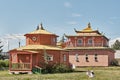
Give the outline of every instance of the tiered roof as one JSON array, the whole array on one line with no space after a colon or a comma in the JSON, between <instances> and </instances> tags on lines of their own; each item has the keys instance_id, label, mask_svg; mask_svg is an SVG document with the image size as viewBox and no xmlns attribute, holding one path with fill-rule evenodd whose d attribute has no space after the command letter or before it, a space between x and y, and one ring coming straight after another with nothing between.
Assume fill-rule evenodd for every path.
<instances>
[{"instance_id":1,"label":"tiered roof","mask_svg":"<svg viewBox=\"0 0 120 80\"><path fill-rule=\"evenodd\" d=\"M108 41L108 38L106 37L97 30L93 30L91 27L90 23L89 22L86 28L82 30L78 30L74 29L77 34L78 35L66 35L64 36L69 37L82 36L102 36L106 38Z\"/></svg>"},{"instance_id":2,"label":"tiered roof","mask_svg":"<svg viewBox=\"0 0 120 80\"><path fill-rule=\"evenodd\" d=\"M78 31L75 29L75 32L78 33L96 33L100 34L98 30L93 30L91 27L91 26L89 22L87 26L85 29Z\"/></svg>"}]
</instances>

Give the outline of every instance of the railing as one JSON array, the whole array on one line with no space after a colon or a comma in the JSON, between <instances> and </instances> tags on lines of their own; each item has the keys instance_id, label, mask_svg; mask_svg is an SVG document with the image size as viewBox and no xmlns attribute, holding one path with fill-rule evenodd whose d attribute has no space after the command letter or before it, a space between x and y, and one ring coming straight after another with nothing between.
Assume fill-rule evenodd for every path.
<instances>
[{"instance_id":1,"label":"railing","mask_svg":"<svg viewBox=\"0 0 120 80\"><path fill-rule=\"evenodd\" d=\"M12 63L11 71L12 70L30 70L30 63Z\"/></svg>"},{"instance_id":2,"label":"railing","mask_svg":"<svg viewBox=\"0 0 120 80\"><path fill-rule=\"evenodd\" d=\"M42 68L38 66L35 66L32 70L32 72L36 74L41 73Z\"/></svg>"}]
</instances>

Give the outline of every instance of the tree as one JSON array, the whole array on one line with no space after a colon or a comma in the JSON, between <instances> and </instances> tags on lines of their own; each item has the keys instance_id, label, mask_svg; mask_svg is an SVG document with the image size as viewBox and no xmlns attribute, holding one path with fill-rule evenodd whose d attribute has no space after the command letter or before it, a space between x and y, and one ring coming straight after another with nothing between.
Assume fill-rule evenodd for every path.
<instances>
[{"instance_id":1,"label":"tree","mask_svg":"<svg viewBox=\"0 0 120 80\"><path fill-rule=\"evenodd\" d=\"M3 49L1 49L3 46L4 45L0 45L0 54L1 53ZM1 40L0 43L1 44Z\"/></svg>"},{"instance_id":2,"label":"tree","mask_svg":"<svg viewBox=\"0 0 120 80\"><path fill-rule=\"evenodd\" d=\"M64 35L63 35L60 41L60 42L64 43L65 41Z\"/></svg>"},{"instance_id":3,"label":"tree","mask_svg":"<svg viewBox=\"0 0 120 80\"><path fill-rule=\"evenodd\" d=\"M120 41L118 40L116 40L114 44L113 43L112 48L116 50L120 50Z\"/></svg>"},{"instance_id":4,"label":"tree","mask_svg":"<svg viewBox=\"0 0 120 80\"><path fill-rule=\"evenodd\" d=\"M45 48L44 49L44 56L45 64L48 64L48 55Z\"/></svg>"},{"instance_id":5,"label":"tree","mask_svg":"<svg viewBox=\"0 0 120 80\"><path fill-rule=\"evenodd\" d=\"M3 50L2 47L4 46L2 45L0 45L0 54ZM4 59L4 57L1 53L0 55L0 60L3 59ZM0 43L1 44L1 40Z\"/></svg>"}]
</instances>

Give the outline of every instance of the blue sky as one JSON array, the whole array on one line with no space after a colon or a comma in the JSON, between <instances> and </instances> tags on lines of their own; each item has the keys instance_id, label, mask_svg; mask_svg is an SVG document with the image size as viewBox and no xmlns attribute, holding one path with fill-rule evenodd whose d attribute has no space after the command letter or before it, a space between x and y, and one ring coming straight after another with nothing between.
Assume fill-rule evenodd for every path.
<instances>
[{"instance_id":1,"label":"blue sky","mask_svg":"<svg viewBox=\"0 0 120 80\"><path fill-rule=\"evenodd\" d=\"M75 27L77 30L81 30L85 28L89 21L91 24L92 28L96 30L97 29L101 32L105 33L105 34L108 38L112 39L120 37L120 26L119 28L120 22L120 0L0 0L0 34L1 38L10 36L10 34L15 35L20 34L24 34L32 31L35 30L37 25L42 22L45 29L58 35L61 36L65 33L68 34L75 34L74 29ZM16 44L18 41L19 40L16 40ZM11 39L11 45L12 43L13 39L12 41ZM5 40L5 39L6 38L2 39ZM20 39L23 40L23 38Z\"/></svg>"}]
</instances>

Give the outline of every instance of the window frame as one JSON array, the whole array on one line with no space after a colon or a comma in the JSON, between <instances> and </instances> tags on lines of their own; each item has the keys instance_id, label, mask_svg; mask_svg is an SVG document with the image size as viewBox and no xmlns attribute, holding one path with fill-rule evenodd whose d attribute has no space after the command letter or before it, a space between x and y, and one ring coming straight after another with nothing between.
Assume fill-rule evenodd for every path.
<instances>
[{"instance_id":1,"label":"window frame","mask_svg":"<svg viewBox=\"0 0 120 80\"><path fill-rule=\"evenodd\" d=\"M94 54L94 58L95 62L98 62L98 54Z\"/></svg>"},{"instance_id":2,"label":"window frame","mask_svg":"<svg viewBox=\"0 0 120 80\"><path fill-rule=\"evenodd\" d=\"M47 61L53 61L53 55L47 55Z\"/></svg>"},{"instance_id":3,"label":"window frame","mask_svg":"<svg viewBox=\"0 0 120 80\"><path fill-rule=\"evenodd\" d=\"M89 40L88 38L88 44L93 44L93 41L91 37Z\"/></svg>"},{"instance_id":4,"label":"window frame","mask_svg":"<svg viewBox=\"0 0 120 80\"><path fill-rule=\"evenodd\" d=\"M79 54L75 54L75 61L78 62L79 62Z\"/></svg>"},{"instance_id":5,"label":"window frame","mask_svg":"<svg viewBox=\"0 0 120 80\"><path fill-rule=\"evenodd\" d=\"M78 46L79 45L82 45L83 43L83 39L80 39L80 37L77 41Z\"/></svg>"},{"instance_id":6,"label":"window frame","mask_svg":"<svg viewBox=\"0 0 120 80\"><path fill-rule=\"evenodd\" d=\"M88 54L85 54L85 58L86 62L89 62L89 59Z\"/></svg>"},{"instance_id":7,"label":"window frame","mask_svg":"<svg viewBox=\"0 0 120 80\"><path fill-rule=\"evenodd\" d=\"M66 62L67 61L67 57L64 53L63 55L63 61Z\"/></svg>"}]
</instances>

